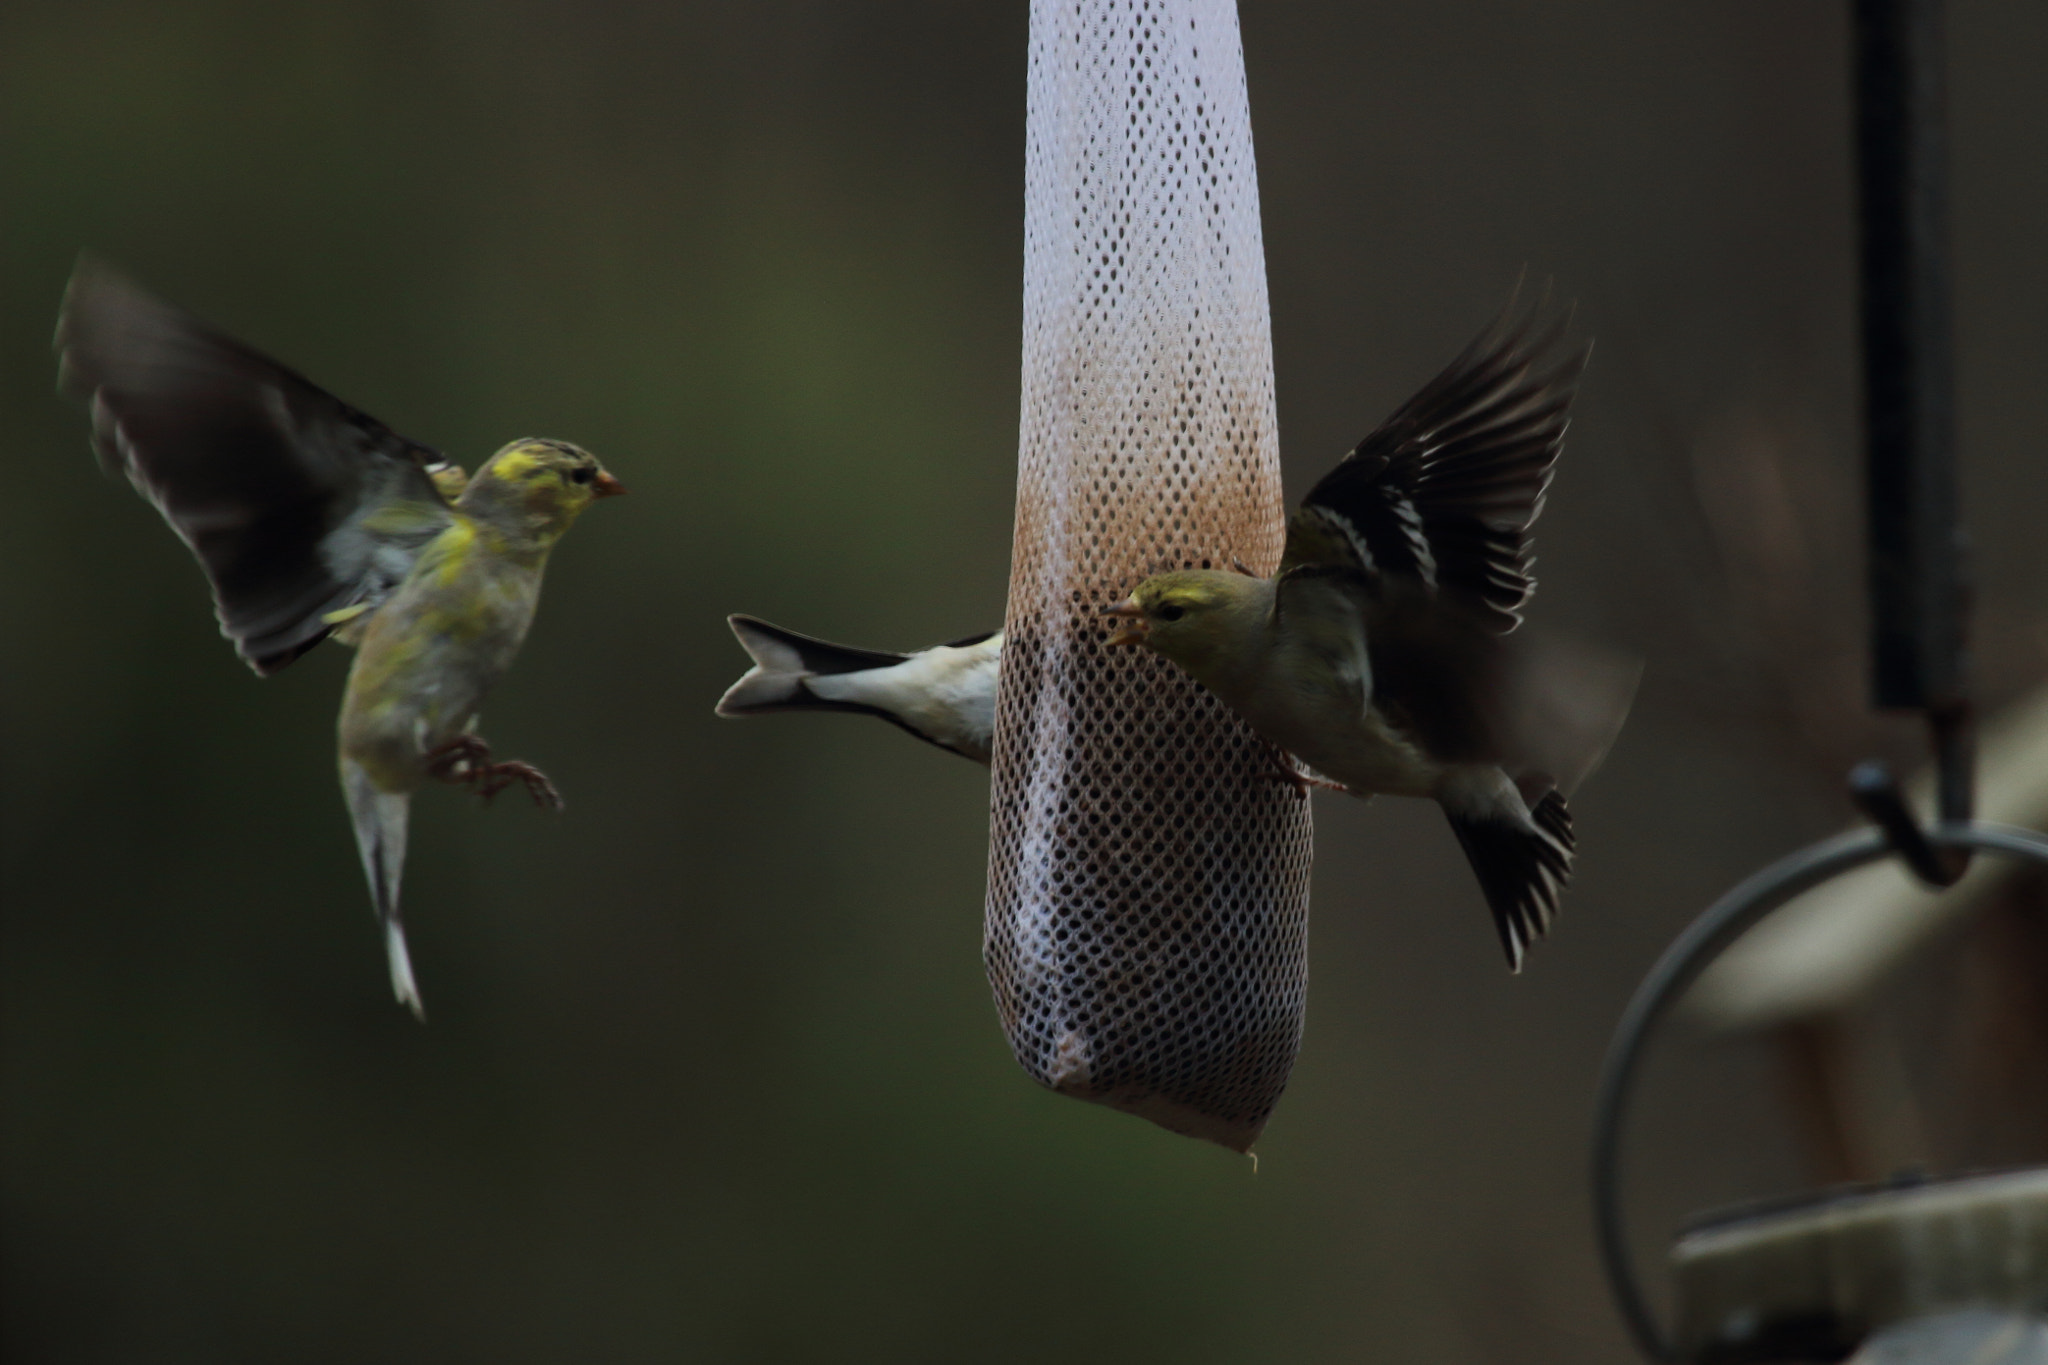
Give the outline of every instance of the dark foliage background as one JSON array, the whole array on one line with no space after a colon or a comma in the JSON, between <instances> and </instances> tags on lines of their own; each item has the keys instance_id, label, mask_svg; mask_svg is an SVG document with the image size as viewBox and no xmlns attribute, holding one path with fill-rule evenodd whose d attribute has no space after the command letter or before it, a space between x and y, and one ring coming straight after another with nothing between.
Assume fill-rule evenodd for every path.
<instances>
[{"instance_id":1,"label":"dark foliage background","mask_svg":"<svg viewBox=\"0 0 2048 1365\"><path fill-rule=\"evenodd\" d=\"M1740 872L1845 818L1824 732L1897 745L1859 721L1852 274L1842 5L1534 0L1246 6L1245 36L1263 185L1287 477L1297 492L1494 313L1523 269L1573 298L1599 347L1542 536L1541 619L1648 655L1631 729L1578 803L1584 870L1554 942L1510 981L1448 830L1415 804L1320 802L1312 1009L1302 1060L1260 1165L1034 1089L1009 1060L980 975L986 774L864 721L715 722L709 705L743 665L721 617L736 609L849 642L906 648L993 625L1002 605L1016 427L1025 5L944 4L30 0L0 8L0 577L0 1351L11 1361L1621 1361L1629 1358L1594 1271L1581 1184L1589 1090L1605 1035L1638 973L1682 921ZM469 464L517 433L557 434L599 450L634 493L595 512L558 554L534 638L488 714L496 743L547 768L571 802L563 819L431 793L419 806L408 896L431 1027L393 1007L331 767L331 722L347 657L331 650L260 686L214 634L197 571L151 510L89 460L81 416L53 398L49 330L74 253L84 246ZM2048 133L2039 83L2048 12L1957 0L1952 24L1962 440L1996 696L2040 674L2048 423ZM1646 1250L1688 1209L1800 1183L1758 1052L1694 1044L1662 1066L1641 1135ZM1802 548L1745 577L1726 528L1761 525ZM1791 470L1765 490L1722 474Z\"/></svg>"}]
</instances>

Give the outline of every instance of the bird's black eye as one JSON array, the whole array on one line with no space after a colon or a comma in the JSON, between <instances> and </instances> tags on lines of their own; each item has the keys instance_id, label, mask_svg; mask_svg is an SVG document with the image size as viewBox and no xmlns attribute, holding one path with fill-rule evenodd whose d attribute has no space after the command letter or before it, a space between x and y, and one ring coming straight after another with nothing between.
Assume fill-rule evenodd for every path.
<instances>
[{"instance_id":1,"label":"bird's black eye","mask_svg":"<svg viewBox=\"0 0 2048 1365\"><path fill-rule=\"evenodd\" d=\"M1185 615L1185 609L1178 605L1167 604L1160 607L1156 613L1158 619L1168 622L1177 622Z\"/></svg>"},{"instance_id":2,"label":"bird's black eye","mask_svg":"<svg viewBox=\"0 0 2048 1365\"><path fill-rule=\"evenodd\" d=\"M589 484L595 476L595 469L591 466L579 466L570 472L569 477L578 484Z\"/></svg>"}]
</instances>

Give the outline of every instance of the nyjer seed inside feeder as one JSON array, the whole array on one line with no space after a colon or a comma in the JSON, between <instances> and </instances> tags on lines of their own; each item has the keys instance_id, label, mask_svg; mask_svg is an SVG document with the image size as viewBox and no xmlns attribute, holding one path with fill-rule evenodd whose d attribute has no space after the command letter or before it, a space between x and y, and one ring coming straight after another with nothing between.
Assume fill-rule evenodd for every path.
<instances>
[{"instance_id":1,"label":"nyjer seed inside feeder","mask_svg":"<svg viewBox=\"0 0 2048 1365\"><path fill-rule=\"evenodd\" d=\"M1018 1062L1040 1083L1242 1151L1250 1149L1279 1098L1298 1050L1303 1016L1310 829L1307 797L1275 774L1274 750L1169 663L1143 651L1106 650L1103 610L1152 573L1183 568L1274 570L1284 541L1267 291L1238 17L1230 0L1034 0L1028 90L1023 378L1015 542L996 725L985 961L1001 1019Z\"/></svg>"}]
</instances>

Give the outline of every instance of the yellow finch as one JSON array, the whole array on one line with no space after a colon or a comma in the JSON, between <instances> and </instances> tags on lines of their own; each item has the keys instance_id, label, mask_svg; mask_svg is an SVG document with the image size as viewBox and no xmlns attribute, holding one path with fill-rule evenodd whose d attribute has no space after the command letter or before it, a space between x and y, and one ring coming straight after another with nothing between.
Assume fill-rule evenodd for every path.
<instances>
[{"instance_id":1,"label":"yellow finch","mask_svg":"<svg viewBox=\"0 0 2048 1365\"><path fill-rule=\"evenodd\" d=\"M64 391L89 404L95 445L105 463L121 469L193 551L210 581L222 632L260 676L278 671L329 635L360 648L348 677L339 723L340 774L375 908L382 922L394 993L418 1015L422 1010L399 915L410 794L429 778L467 785L487 798L516 781L543 805L561 804L547 778L526 763L493 761L474 729L482 698L516 654L532 619L548 554L557 539L592 501L625 490L591 455L567 443L526 438L501 448L470 480L431 449L401 436L296 374L89 260L72 279L57 333Z\"/></svg>"},{"instance_id":2,"label":"yellow finch","mask_svg":"<svg viewBox=\"0 0 2048 1365\"><path fill-rule=\"evenodd\" d=\"M1618 728L1634 686L1634 666L1588 666L1510 636L1533 589L1528 532L1542 506L1587 351L1562 347L1563 323L1540 326L1534 317L1493 326L1322 479L1290 518L1281 568L1273 579L1206 569L1151 576L1107 612L1120 618L1108 644L1147 647L1171 660L1240 714L1257 733L1356 796L1383 793L1434 798L1448 817L1490 906L1511 970L1519 971L1527 945L1545 933L1570 874L1575 843L1565 793L1597 763Z\"/></svg>"},{"instance_id":3,"label":"yellow finch","mask_svg":"<svg viewBox=\"0 0 2048 1365\"><path fill-rule=\"evenodd\" d=\"M926 741L986 765L991 760L997 675L1003 636L997 631L905 655L856 649L803 636L746 615L732 615L727 622L756 665L723 695L715 711L726 718L805 709L875 715Z\"/></svg>"}]
</instances>

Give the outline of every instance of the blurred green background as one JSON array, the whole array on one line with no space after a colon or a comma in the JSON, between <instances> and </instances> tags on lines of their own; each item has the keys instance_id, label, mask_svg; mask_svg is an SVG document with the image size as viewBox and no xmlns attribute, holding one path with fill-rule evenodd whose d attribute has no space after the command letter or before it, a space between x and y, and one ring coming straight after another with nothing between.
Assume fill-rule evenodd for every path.
<instances>
[{"instance_id":1,"label":"blurred green background","mask_svg":"<svg viewBox=\"0 0 2048 1365\"><path fill-rule=\"evenodd\" d=\"M1595 1272L1583 1203L1582 1148L1598 1051L1632 983L1676 927L1741 872L1848 816L1806 706L1840 721L1846 748L1912 746L1859 718L1851 226L1842 5L1544 0L1248 5L1243 22L1263 192L1287 480L1297 493L1491 316L1523 268L1574 299L1598 349L1541 536L1539 619L1649 656L1639 708L1606 770L1576 801L1585 859L1556 937L1511 981L1449 831L1415 803L1319 801L1310 1028L1259 1165L1033 1087L1008 1057L979 966L987 775L878 724L827 716L728 724L709 708L745 663L721 619L736 609L862 646L913 647L995 625L1003 598L1017 425L1025 4L26 0L0 9L0 407L8 516L0 560L0 1351L11 1361L1621 1361L1629 1358ZM407 899L430 1027L394 1007L332 769L331 726L347 655L325 650L261 686L214 633L200 575L149 506L92 466L81 415L57 402L47 341L69 265L82 246L470 465L514 434L552 434L596 449L634 493L597 509L559 551L529 648L489 708L487 734L563 787L563 818L431 792L418 805ZM1994 700L2042 675L2048 413L2048 132L2039 85L2048 11L1958 0L1953 23L1961 431ZM1689 1045L1661 1066L1639 1138L1645 1248L1688 1209L1801 1183L1755 1049ZM1811 553L1760 590L1729 566L1700 487L1759 449L1798 477L1781 501ZM1806 613L1789 644L1758 625L1758 594Z\"/></svg>"}]
</instances>

